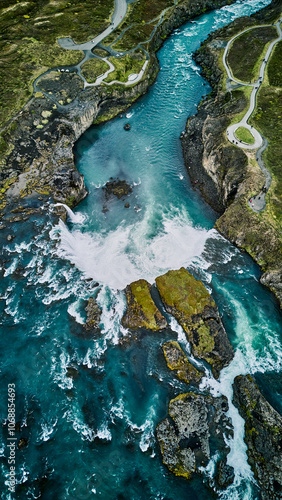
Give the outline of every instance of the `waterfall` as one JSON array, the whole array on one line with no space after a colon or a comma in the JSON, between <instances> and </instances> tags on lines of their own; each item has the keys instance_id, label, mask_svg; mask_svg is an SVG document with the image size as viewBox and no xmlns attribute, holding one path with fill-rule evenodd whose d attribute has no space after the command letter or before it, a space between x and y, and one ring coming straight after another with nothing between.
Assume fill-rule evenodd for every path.
<instances>
[{"instance_id":1,"label":"waterfall","mask_svg":"<svg viewBox=\"0 0 282 500\"><path fill-rule=\"evenodd\" d=\"M78 213L74 213L71 208L66 205L66 204L61 203L57 203L53 206L55 207L60 206L64 207L71 222L74 223L80 224L84 222L85 218L85 216L79 212Z\"/></svg>"}]
</instances>

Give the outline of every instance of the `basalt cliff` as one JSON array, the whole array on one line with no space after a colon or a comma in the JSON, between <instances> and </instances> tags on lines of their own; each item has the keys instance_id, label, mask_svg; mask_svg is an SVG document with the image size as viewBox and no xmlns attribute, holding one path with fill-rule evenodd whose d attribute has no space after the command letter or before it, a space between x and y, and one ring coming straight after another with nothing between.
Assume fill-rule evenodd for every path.
<instances>
[{"instance_id":1,"label":"basalt cliff","mask_svg":"<svg viewBox=\"0 0 282 500\"><path fill-rule=\"evenodd\" d=\"M78 76L71 74L47 73L44 83L46 88L51 89L49 93L58 96L63 92L68 104L61 106L54 104L54 100L48 98L41 92L35 92L23 108L6 123L1 130L0 187L0 209L2 217L17 206L38 205L38 194L40 201L48 198L65 203L72 208L88 195L82 175L78 172L74 164L73 145L82 134L94 123L108 120L126 109L139 97L145 93L156 77L158 70L158 63L155 53L173 29L203 12L233 2L224 0L200 0L196 3L184 0L168 10L162 22L154 32L148 47L150 59L145 74L141 81L132 86L115 85L109 86L101 85L83 89L82 82L78 84Z\"/></svg>"},{"instance_id":2,"label":"basalt cliff","mask_svg":"<svg viewBox=\"0 0 282 500\"><path fill-rule=\"evenodd\" d=\"M232 91L226 89L225 77L222 61L223 49L231 37L247 28L265 23L270 25L279 16L281 8L276 0L269 7L248 18L240 18L228 26L212 34L195 54L195 60L201 67L212 88L211 94L200 103L197 114L189 119L186 128L181 137L185 163L193 185L200 190L204 198L220 215L216 223L218 231L240 248L247 251L261 267L264 272L260 280L274 292L281 304L282 294L282 282L281 278L282 260L280 202L277 187L281 181L281 174L272 174L272 182L265 210L259 213L252 211L248 204L248 200L262 189L265 181L264 176L257 164L255 154L248 150L245 152L229 142L226 137L226 130L236 115L240 115L248 106L248 99L240 86L235 87ZM255 118L260 118L264 107L271 106L271 95L281 95L281 84L279 88L266 86L259 94ZM277 119L275 127L279 129L281 122ZM268 136L268 140L271 146L272 137Z\"/></svg>"}]
</instances>

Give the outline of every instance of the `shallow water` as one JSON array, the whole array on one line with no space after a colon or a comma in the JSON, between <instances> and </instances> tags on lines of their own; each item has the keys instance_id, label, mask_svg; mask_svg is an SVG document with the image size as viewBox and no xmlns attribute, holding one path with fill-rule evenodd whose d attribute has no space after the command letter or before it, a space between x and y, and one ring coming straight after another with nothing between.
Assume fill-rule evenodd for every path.
<instances>
[{"instance_id":1,"label":"shallow water","mask_svg":"<svg viewBox=\"0 0 282 500\"><path fill-rule=\"evenodd\" d=\"M197 104L210 89L200 75L191 55L210 32L242 15L248 15L270 2L247 0L205 15L175 31L159 52L161 72L151 90L123 116L99 127L92 127L76 144L75 153L79 170L84 174L89 195L65 224L54 225L51 205L47 206L44 217L34 216L25 224L17 223L1 236L11 232L16 236L12 243L5 242L1 262L0 302L2 335L0 341L2 386L1 410L2 422L7 416L7 383L16 383L16 416L22 427L16 438L25 436L29 446L17 451L17 498L39 498L84 499L99 497L103 499L210 499L216 497L231 499L256 499L258 495L246 457L243 435L243 423L232 403L231 383L238 373L258 374L257 380L273 405L281 412L281 363L282 357L281 318L273 295L259 283L260 270L248 256L232 246L213 229L216 215L192 188L183 161L179 137L188 116L195 113ZM235 486L222 493L214 492L211 479L215 456L202 476L190 482L173 476L162 463L154 433L158 422L167 415L168 401L188 387L174 378L167 368L161 349L162 342L173 336L186 348L183 333L175 321L163 334L141 333L138 342L120 346L117 341L127 333L119 324L125 308L123 289L130 282L142 277L153 283L156 276L183 265L204 282L217 302L230 339L236 351L234 361L223 371L218 383L208 375L201 386L215 395L225 394L230 400L230 414L235 430L235 439L229 443L231 450L228 460L236 472ZM88 338L83 328L85 300L99 290L98 301L103 311L101 321L102 337ZM133 192L124 200L106 199L103 187L110 177L125 179L133 186ZM1 499L8 499L7 478L7 426L1 428ZM128 121L132 125L129 132L124 131L123 126ZM70 378L68 366L76 369ZM130 208L123 207L128 200Z\"/></svg>"}]
</instances>

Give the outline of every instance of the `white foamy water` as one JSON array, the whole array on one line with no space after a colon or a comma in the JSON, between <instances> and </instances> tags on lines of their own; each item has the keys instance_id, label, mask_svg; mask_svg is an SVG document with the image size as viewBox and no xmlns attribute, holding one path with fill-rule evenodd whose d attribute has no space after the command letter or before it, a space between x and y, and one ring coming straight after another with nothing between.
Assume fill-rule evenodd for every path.
<instances>
[{"instance_id":1,"label":"white foamy water","mask_svg":"<svg viewBox=\"0 0 282 500\"><path fill-rule=\"evenodd\" d=\"M123 289L128 284L141 278L147 279L150 283L154 281L155 277L171 269L177 269L183 266L187 267L195 256L200 255L204 249L207 238L216 233L213 229L209 231L192 227L188 220L182 214L171 219L164 217L162 230L154 237L150 239L149 230L150 215L146 214L145 218L140 222L134 225L127 225L121 224L117 229L106 234L88 233L82 233L78 230L70 231L61 220L56 228L60 238L57 250L57 254L73 263L87 278L91 278L114 289ZM54 231L52 237L56 237Z\"/></svg>"},{"instance_id":2,"label":"white foamy water","mask_svg":"<svg viewBox=\"0 0 282 500\"><path fill-rule=\"evenodd\" d=\"M236 376L248 373L245 359L240 350L237 350L231 363L221 371L219 380L214 379L212 376L203 378L199 389L204 390L208 389L214 397L218 397L222 395L226 396L228 400L229 409L227 413L231 420L234 434L230 439L225 438L227 443L230 448L230 452L227 458L227 462L234 470L235 477L234 484L228 487L226 491L222 493L221 498L228 499L239 498L243 500L248 500L250 489L249 483L255 481L250 466L247 461L247 447L244 441L244 421L232 401L233 393L232 385ZM232 495L237 494L240 490L240 498ZM210 474L208 469L207 474Z\"/></svg>"},{"instance_id":3,"label":"white foamy water","mask_svg":"<svg viewBox=\"0 0 282 500\"><path fill-rule=\"evenodd\" d=\"M79 311L80 305L80 300L78 300L68 306L68 313L74 318L76 322L80 324L84 324L85 323L84 319L81 315Z\"/></svg>"},{"instance_id":4,"label":"white foamy water","mask_svg":"<svg viewBox=\"0 0 282 500\"><path fill-rule=\"evenodd\" d=\"M66 205L62 203L58 203L53 206L55 207L60 206L64 207L71 222L80 224L84 222L85 220L85 216L79 212L74 213L71 208Z\"/></svg>"}]
</instances>

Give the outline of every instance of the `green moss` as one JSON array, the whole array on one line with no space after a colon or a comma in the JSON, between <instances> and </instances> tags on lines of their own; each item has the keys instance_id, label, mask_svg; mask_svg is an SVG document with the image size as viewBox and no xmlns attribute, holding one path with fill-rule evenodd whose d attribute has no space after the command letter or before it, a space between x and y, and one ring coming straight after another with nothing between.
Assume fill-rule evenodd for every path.
<instances>
[{"instance_id":1,"label":"green moss","mask_svg":"<svg viewBox=\"0 0 282 500\"><path fill-rule=\"evenodd\" d=\"M205 353L210 353L214 348L214 340L212 336L209 328L203 324L197 329L197 333L199 337L198 345L197 346L194 351L195 351L195 355L201 357L201 358L205 357Z\"/></svg>"},{"instance_id":2,"label":"green moss","mask_svg":"<svg viewBox=\"0 0 282 500\"><path fill-rule=\"evenodd\" d=\"M143 327L144 328L157 331L165 327L166 323L165 319L157 308L151 296L150 291L151 285L146 280L140 279L126 287L127 310L126 313L122 319L122 324L126 327L134 329Z\"/></svg>"},{"instance_id":3,"label":"green moss","mask_svg":"<svg viewBox=\"0 0 282 500\"><path fill-rule=\"evenodd\" d=\"M4 183L4 184L0 190L0 194L3 195L9 188L17 179L17 176L15 176L11 178L6 180Z\"/></svg>"},{"instance_id":4,"label":"green moss","mask_svg":"<svg viewBox=\"0 0 282 500\"><path fill-rule=\"evenodd\" d=\"M167 272L165 275L156 278L156 283L162 299L167 306L176 310L176 317L187 329L187 323L189 323L193 315L201 314L206 306L215 306L215 303L201 281L195 279L183 266L180 270Z\"/></svg>"},{"instance_id":5,"label":"green moss","mask_svg":"<svg viewBox=\"0 0 282 500\"><path fill-rule=\"evenodd\" d=\"M189 361L186 356L184 352L176 341L168 341L162 346L167 365L170 370L175 371L177 377L181 380L185 381L186 383L190 383L191 381L198 382L202 379L202 373L197 370Z\"/></svg>"},{"instance_id":6,"label":"green moss","mask_svg":"<svg viewBox=\"0 0 282 500\"><path fill-rule=\"evenodd\" d=\"M148 327L153 329L157 329L157 326L155 316L158 310L150 294L150 290L148 284L145 280L140 280L131 284L131 291L134 296L136 302L146 317L146 322Z\"/></svg>"}]
</instances>

